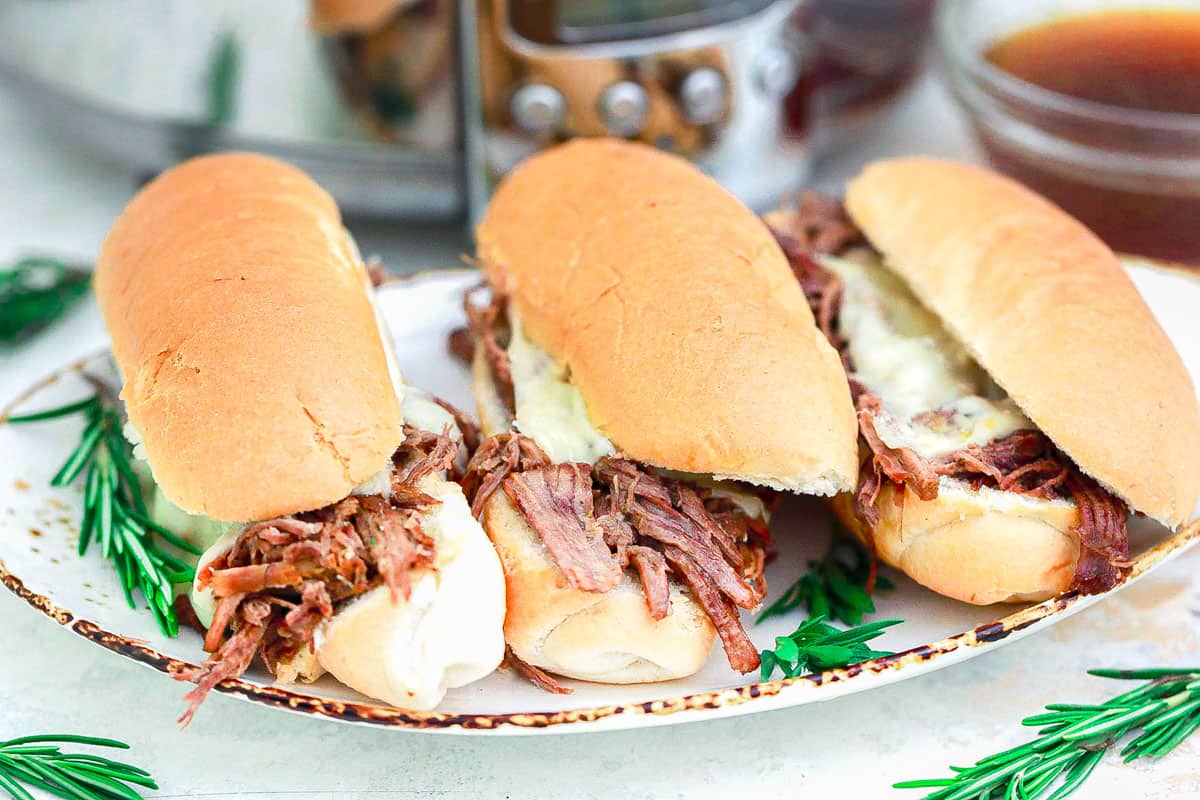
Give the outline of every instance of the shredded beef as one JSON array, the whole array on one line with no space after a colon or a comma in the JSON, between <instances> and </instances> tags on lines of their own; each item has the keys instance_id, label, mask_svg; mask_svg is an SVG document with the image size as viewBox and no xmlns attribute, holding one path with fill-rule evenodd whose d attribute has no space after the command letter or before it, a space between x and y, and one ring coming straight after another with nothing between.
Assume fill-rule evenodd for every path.
<instances>
[{"instance_id":1,"label":"shredded beef","mask_svg":"<svg viewBox=\"0 0 1200 800\"><path fill-rule=\"evenodd\" d=\"M451 469L459 452L459 444L449 435L449 431L438 434L422 430L414 426L405 424L403 429L405 437L400 447L393 456L393 463L397 467L392 476L393 492L398 492L402 489L409 490L427 476Z\"/></svg>"},{"instance_id":2,"label":"shredded beef","mask_svg":"<svg viewBox=\"0 0 1200 800\"><path fill-rule=\"evenodd\" d=\"M474 516L479 518L487 501L510 473L550 465L550 459L530 438L517 434L501 434L490 437L481 444L469 462L462 483L465 496L471 500L471 509Z\"/></svg>"},{"instance_id":3,"label":"shredded beef","mask_svg":"<svg viewBox=\"0 0 1200 800\"><path fill-rule=\"evenodd\" d=\"M474 296L485 286L481 286L464 294L464 305L469 327L475 339L474 347L482 347L496 385L504 403L511 414L515 409L515 402L510 361L506 350L508 333L507 318L507 298L496 290L492 290L489 302L485 305L475 305Z\"/></svg>"},{"instance_id":4,"label":"shredded beef","mask_svg":"<svg viewBox=\"0 0 1200 800\"><path fill-rule=\"evenodd\" d=\"M882 441L876 430L875 419L882 406L881 400L873 394L862 394L858 400L858 418L860 433L873 454L873 468L893 482L910 488L922 499L928 501L937 498L939 476L931 463L909 448L892 448Z\"/></svg>"},{"instance_id":5,"label":"shredded beef","mask_svg":"<svg viewBox=\"0 0 1200 800\"><path fill-rule=\"evenodd\" d=\"M199 669L182 673L175 677L179 679L195 682L196 686L183 697L189 707L178 721L187 726L210 691L223 681L237 678L248 669L262 642L266 631L265 623L270 614L270 602L264 599L255 598L246 602L239 624L223 644L217 657L211 658Z\"/></svg>"},{"instance_id":6,"label":"shredded beef","mask_svg":"<svg viewBox=\"0 0 1200 800\"><path fill-rule=\"evenodd\" d=\"M1033 429L1023 429L982 446L972 445L937 459L933 464L939 474L969 482L974 489L985 486L1049 499L1059 496L1064 489L1073 465L1058 454L1052 442L1040 431Z\"/></svg>"},{"instance_id":7,"label":"shredded beef","mask_svg":"<svg viewBox=\"0 0 1200 800\"><path fill-rule=\"evenodd\" d=\"M584 591L607 592L623 580L621 568L605 543L602 530L595 520L590 466L580 463L561 463L512 474L503 483L504 492L536 531L569 584Z\"/></svg>"},{"instance_id":8,"label":"shredded beef","mask_svg":"<svg viewBox=\"0 0 1200 800\"><path fill-rule=\"evenodd\" d=\"M447 344L448 353L452 356L469 365L473 361L475 349L475 340L470 327L463 327L452 330L448 337Z\"/></svg>"},{"instance_id":9,"label":"shredded beef","mask_svg":"<svg viewBox=\"0 0 1200 800\"><path fill-rule=\"evenodd\" d=\"M547 672L522 660L512 651L511 647L506 647L504 665L512 669L531 683L541 689L551 693L564 695L573 693L572 689L561 684Z\"/></svg>"},{"instance_id":10,"label":"shredded beef","mask_svg":"<svg viewBox=\"0 0 1200 800\"><path fill-rule=\"evenodd\" d=\"M1127 507L1091 479L1075 470L1066 477L1067 490L1080 508L1080 517L1075 529L1080 538L1081 550L1074 580L1075 587L1083 594L1091 594L1105 591L1120 582L1128 572L1130 566L1127 530Z\"/></svg>"},{"instance_id":11,"label":"shredded beef","mask_svg":"<svg viewBox=\"0 0 1200 800\"><path fill-rule=\"evenodd\" d=\"M176 676L198 684L186 697L190 707L180 719L186 725L212 688L244 673L257 654L270 671L312 645L316 630L334 614L338 605L385 584L395 602L409 596L412 570L433 567L435 543L421 530L420 514L439 501L417 489L415 484L430 474L447 468L457 453L458 444L447 436L432 434L405 425L405 439L393 458L393 495L350 496L325 508L250 524L238 536L231 548L204 567L199 574L199 585L211 591L215 605L214 619L205 636L205 649L211 654L203 666Z\"/></svg>"},{"instance_id":12,"label":"shredded beef","mask_svg":"<svg viewBox=\"0 0 1200 800\"><path fill-rule=\"evenodd\" d=\"M460 409L444 399L434 396L433 401L453 416L461 436L461 441L466 450L468 459L480 445L480 433L479 428L472 417Z\"/></svg>"},{"instance_id":13,"label":"shredded beef","mask_svg":"<svg viewBox=\"0 0 1200 800\"><path fill-rule=\"evenodd\" d=\"M536 443L520 434L508 433L485 439L468 466L464 487L477 517L496 488L501 488L541 538L568 584L585 591L608 591L621 581L624 567L636 569L652 618L661 619L671 613L670 577L676 577L689 587L722 638L731 666L744 672L758 667L758 653L742 628L736 607L753 608L763 599L766 532L760 521L751 521L728 500L713 496L682 481L663 478L656 471L619 456L604 457L595 465L572 463L552 465Z\"/></svg>"},{"instance_id":14,"label":"shredded beef","mask_svg":"<svg viewBox=\"0 0 1200 800\"><path fill-rule=\"evenodd\" d=\"M925 501L936 499L941 476L964 481L976 489L987 487L1043 498L1070 497L1079 508L1079 521L1075 528L1082 547L1072 587L1086 594L1105 591L1122 580L1128 569L1127 509L1123 503L1086 476L1038 430L1021 430L982 446L973 445L931 460L910 449L889 447L878 435L875 423L883 402L853 377L854 370L846 339L837 331L843 286L839 278L815 259L818 254L841 254L848 248L865 242L838 201L807 193L793 211L775 216L773 231L802 288L819 327L840 356L850 383L852 398L857 408L860 433L872 455L862 465L855 501L856 512L868 533L879 523L878 496L884 480L911 490ZM931 409L916 418L921 424L946 425L954 419L951 409Z\"/></svg>"},{"instance_id":15,"label":"shredded beef","mask_svg":"<svg viewBox=\"0 0 1200 800\"><path fill-rule=\"evenodd\" d=\"M628 548L629 560L637 570L645 593L650 614L655 619L664 619L671 611L670 592L667 563L662 553L649 547L638 545L633 545Z\"/></svg>"},{"instance_id":16,"label":"shredded beef","mask_svg":"<svg viewBox=\"0 0 1200 800\"><path fill-rule=\"evenodd\" d=\"M708 573L687 554L676 547L665 546L663 555L683 581L691 590L696 599L709 617L722 641L729 664L733 669L744 673L758 668L761 664L759 653L746 633L735 608L721 592Z\"/></svg>"},{"instance_id":17,"label":"shredded beef","mask_svg":"<svg viewBox=\"0 0 1200 800\"><path fill-rule=\"evenodd\" d=\"M861 244L865 241L861 232L849 217L840 201L814 192L804 192L797 204L785 214L786 230L778 231L776 236L786 235L794 251L806 253L837 254L854 245Z\"/></svg>"},{"instance_id":18,"label":"shredded beef","mask_svg":"<svg viewBox=\"0 0 1200 800\"><path fill-rule=\"evenodd\" d=\"M731 601L742 608L754 608L761 599L747 583L741 573L743 566L739 552L734 548L734 560L727 559L716 539L725 535L706 510L693 490L680 482L668 483L646 468L619 456L610 456L601 459L594 467L596 482L609 488L617 502L617 508L629 518L641 539L653 540L665 546L673 546L686 553Z\"/></svg>"}]
</instances>

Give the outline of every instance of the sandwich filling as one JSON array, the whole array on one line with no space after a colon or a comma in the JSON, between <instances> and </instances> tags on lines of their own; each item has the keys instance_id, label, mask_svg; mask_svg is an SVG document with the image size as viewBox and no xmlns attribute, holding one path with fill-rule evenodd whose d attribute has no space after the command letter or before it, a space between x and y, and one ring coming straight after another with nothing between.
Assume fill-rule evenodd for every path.
<instances>
[{"instance_id":1,"label":"sandwich filling","mask_svg":"<svg viewBox=\"0 0 1200 800\"><path fill-rule=\"evenodd\" d=\"M409 598L414 571L436 569L435 543L422 528L421 520L440 502L418 488L423 479L452 468L459 454L459 443L447 435L433 434L406 423L403 442L392 457L388 484L375 493L353 495L321 509L255 522L230 532L231 545L197 571L196 588L211 595L214 609L204 643L210 655L202 666L177 677L198 684L186 697L191 706L182 720L187 721L212 688L224 680L241 676L256 657L274 674L306 650L314 651L319 630L342 606L382 586L387 588L394 602Z\"/></svg>"},{"instance_id":2,"label":"sandwich filling","mask_svg":"<svg viewBox=\"0 0 1200 800\"><path fill-rule=\"evenodd\" d=\"M770 224L804 291L819 327L841 356L857 411L862 444L870 456L863 462L855 508L867 534L879 523L878 496L885 481L896 485L898 503L909 490L925 501L936 499L943 480L972 489L1010 492L1046 502L1074 502L1080 511L1075 529L1081 548L1072 587L1085 594L1105 591L1122 580L1128 569L1127 507L1085 474L1032 423L895 275L886 270L836 201L807 194L795 209L772 215Z\"/></svg>"},{"instance_id":3,"label":"sandwich filling","mask_svg":"<svg viewBox=\"0 0 1200 800\"><path fill-rule=\"evenodd\" d=\"M708 616L721 639L731 667L743 673L759 667L759 654L740 623L738 608L754 609L765 596L764 570L769 537L761 503L747 502L702 477L666 474L622 456L587 419L583 398L550 357L522 335L518 317L510 312L505 298L494 293L488 305L476 305L469 293L465 303L476 348L480 348L515 431L496 435L483 442L469 463L462 486L478 518L489 498L501 490L536 532L568 584L582 591L606 593L631 576L641 584L650 616L661 620L671 613L670 580L682 581Z\"/></svg>"}]
</instances>

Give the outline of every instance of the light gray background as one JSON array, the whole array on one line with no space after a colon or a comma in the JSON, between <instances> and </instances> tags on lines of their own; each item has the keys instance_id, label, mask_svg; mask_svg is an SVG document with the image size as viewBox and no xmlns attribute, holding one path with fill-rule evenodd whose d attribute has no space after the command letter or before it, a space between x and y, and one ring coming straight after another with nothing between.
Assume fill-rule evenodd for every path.
<instances>
[{"instance_id":1,"label":"light gray background","mask_svg":"<svg viewBox=\"0 0 1200 800\"><path fill-rule=\"evenodd\" d=\"M732 719L628 732L528 738L450 737L361 729L297 717L214 695L187 732L173 724L181 708L181 686L72 636L6 593L0 594L0 739L38 732L75 732L120 737L135 746L130 758L153 771L163 788L155 797L303 798L348 797L612 798L839 797L921 796L888 788L897 779L942 776L948 763L963 764L1024 739L1017 720L1051 701L1095 701L1114 691L1110 683L1083 676L1092 666L1200 665L1200 589L1190 579L1200 565L1200 552L1192 552L1144 581L1044 633L945 671L825 704ZM0 93L0 261L36 249L90 259L135 185L128 175L69 150L58 137L37 127L18 103ZM927 77L853 154L826 163L816 179L833 190L865 160L887 154L920 152L974 159L974 152L942 88ZM1200 797L1200 741L1197 737L1161 763L1119 766L1109 759L1077 797ZM81 338L99 336L96 311L91 304L15 356L0 354L0 402L81 347ZM453 263L465 241L453 228L404 233L374 226L355 229L365 252L380 251L393 267L414 269Z\"/></svg>"}]
</instances>

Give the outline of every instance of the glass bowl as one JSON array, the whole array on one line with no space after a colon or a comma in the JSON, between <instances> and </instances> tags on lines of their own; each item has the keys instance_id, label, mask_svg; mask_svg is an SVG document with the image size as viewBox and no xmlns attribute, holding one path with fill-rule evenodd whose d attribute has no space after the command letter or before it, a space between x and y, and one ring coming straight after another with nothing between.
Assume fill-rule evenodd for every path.
<instances>
[{"instance_id":1,"label":"glass bowl","mask_svg":"<svg viewBox=\"0 0 1200 800\"><path fill-rule=\"evenodd\" d=\"M1116 0L942 0L935 21L937 48L954 95L966 115L988 159L994 166L1051 199L1093 229L1118 251L1200 264L1200 115L1131 109L1085 100L1038 87L992 65L983 56L990 45L1017 31L1064 16L1110 10L1200 10L1200 0L1175 0L1169 3Z\"/></svg>"}]
</instances>

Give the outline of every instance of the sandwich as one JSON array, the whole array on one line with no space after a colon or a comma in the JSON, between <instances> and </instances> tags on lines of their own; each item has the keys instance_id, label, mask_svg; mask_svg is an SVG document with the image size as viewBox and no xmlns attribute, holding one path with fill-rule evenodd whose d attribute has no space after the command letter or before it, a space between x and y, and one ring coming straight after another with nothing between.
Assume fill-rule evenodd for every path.
<instances>
[{"instance_id":1,"label":"sandwich","mask_svg":"<svg viewBox=\"0 0 1200 800\"><path fill-rule=\"evenodd\" d=\"M472 430L465 418L403 382L372 302L366 269L332 199L303 173L274 159L248 154L224 154L193 159L162 174L139 192L115 223L99 257L94 283L123 382L128 434L153 476L156 518L207 549L198 566L191 602L205 631L206 663L178 678L195 682L185 722L215 685L242 674L257 658L282 682L314 680L325 672L362 693L401 707L424 710L438 704L446 691L490 674L503 658L504 583L499 560L456 483L446 479L464 469Z\"/></svg>"},{"instance_id":2,"label":"sandwich","mask_svg":"<svg viewBox=\"0 0 1200 800\"><path fill-rule=\"evenodd\" d=\"M487 282L466 296L471 341L451 340L452 349L472 352L473 377L484 440L468 466L463 488L500 554L507 582L505 636L515 662L546 685L547 673L596 682L629 683L675 679L700 670L719 636L731 668L742 673L759 667L759 655L740 622L739 609L754 609L763 598L770 501L779 489L827 496L853 489L858 473L855 418L837 353L821 334L780 248L761 219L687 161L643 145L615 140L579 139L533 156L501 182L477 230L477 259Z\"/></svg>"},{"instance_id":3,"label":"sandwich","mask_svg":"<svg viewBox=\"0 0 1200 800\"><path fill-rule=\"evenodd\" d=\"M1131 564L1126 518L1135 511L1176 529L1192 515L1200 490L1200 413L1193 385L1182 361L1113 253L1092 232L1048 201L1009 179L981 169L929 159L909 158L873 164L850 183L843 202L812 196L767 216L827 338L839 350L856 406L863 461L856 489L833 503L842 522L881 559L937 592L967 602L1038 601L1067 592L1102 593L1123 581Z\"/></svg>"}]
</instances>

